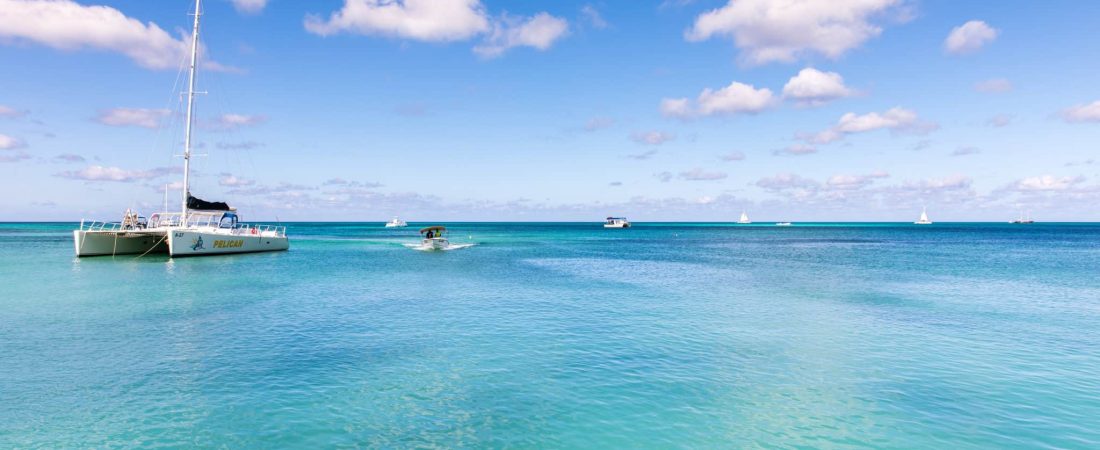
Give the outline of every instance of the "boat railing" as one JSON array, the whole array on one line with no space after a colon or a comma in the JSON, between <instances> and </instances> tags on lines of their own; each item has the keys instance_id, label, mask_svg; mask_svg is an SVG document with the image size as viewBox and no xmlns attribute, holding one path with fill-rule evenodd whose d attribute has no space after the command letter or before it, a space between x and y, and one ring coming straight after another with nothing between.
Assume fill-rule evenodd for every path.
<instances>
[{"instance_id":1,"label":"boat railing","mask_svg":"<svg viewBox=\"0 0 1100 450\"><path fill-rule=\"evenodd\" d=\"M81 220L79 231L117 231L123 229L121 222L86 221Z\"/></svg>"},{"instance_id":2,"label":"boat railing","mask_svg":"<svg viewBox=\"0 0 1100 450\"><path fill-rule=\"evenodd\" d=\"M251 235L267 237L286 237L286 226L277 225L255 224L248 224L240 223L232 228L232 234L244 236Z\"/></svg>"}]
</instances>

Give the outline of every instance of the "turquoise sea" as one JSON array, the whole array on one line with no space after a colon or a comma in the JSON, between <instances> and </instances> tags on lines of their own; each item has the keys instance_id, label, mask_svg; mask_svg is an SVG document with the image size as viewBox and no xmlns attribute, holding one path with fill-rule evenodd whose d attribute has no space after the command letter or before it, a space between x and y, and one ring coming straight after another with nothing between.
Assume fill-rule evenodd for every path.
<instances>
[{"instance_id":1,"label":"turquoise sea","mask_svg":"<svg viewBox=\"0 0 1100 450\"><path fill-rule=\"evenodd\" d=\"M628 230L603 230L598 223L451 223L452 241L478 245L454 252L418 252L401 245L416 240L416 228L386 229L379 223L292 223L290 252L172 260L160 255L74 259L69 224L0 224L0 448L112 448L119 447L236 448L745 448L1100 448L1100 224L797 224L793 226L647 223Z\"/></svg>"}]
</instances>

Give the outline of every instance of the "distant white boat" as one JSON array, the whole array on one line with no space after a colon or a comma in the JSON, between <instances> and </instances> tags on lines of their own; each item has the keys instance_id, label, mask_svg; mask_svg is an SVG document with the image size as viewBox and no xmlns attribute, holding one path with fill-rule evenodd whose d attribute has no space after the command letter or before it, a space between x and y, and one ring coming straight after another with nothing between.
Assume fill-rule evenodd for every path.
<instances>
[{"instance_id":1,"label":"distant white boat","mask_svg":"<svg viewBox=\"0 0 1100 450\"><path fill-rule=\"evenodd\" d=\"M407 223L405 221L398 219L400 218L395 217L385 225L386 228L401 227L406 227Z\"/></svg>"},{"instance_id":2,"label":"distant white boat","mask_svg":"<svg viewBox=\"0 0 1100 450\"><path fill-rule=\"evenodd\" d=\"M923 225L929 225L933 223L934 222L930 221L927 215L926 210L925 208L922 208L922 212L918 221L914 222L914 224Z\"/></svg>"},{"instance_id":3,"label":"distant white boat","mask_svg":"<svg viewBox=\"0 0 1100 450\"><path fill-rule=\"evenodd\" d=\"M790 222L778 222L774 225L784 227L790 226L793 224Z\"/></svg>"},{"instance_id":4,"label":"distant white boat","mask_svg":"<svg viewBox=\"0 0 1100 450\"><path fill-rule=\"evenodd\" d=\"M1031 220L1030 213L1028 210L1026 217L1022 211L1021 211L1019 218L1015 220L1012 220L1008 223L1015 224L1033 224L1035 220Z\"/></svg>"},{"instance_id":5,"label":"distant white boat","mask_svg":"<svg viewBox=\"0 0 1100 450\"><path fill-rule=\"evenodd\" d=\"M631 223L627 219L623 217L607 217L605 222L603 226L605 228L627 228L631 227Z\"/></svg>"},{"instance_id":6,"label":"distant white boat","mask_svg":"<svg viewBox=\"0 0 1100 450\"><path fill-rule=\"evenodd\" d=\"M737 223L740 224L750 224L752 223L747 214L745 211L743 211Z\"/></svg>"}]
</instances>

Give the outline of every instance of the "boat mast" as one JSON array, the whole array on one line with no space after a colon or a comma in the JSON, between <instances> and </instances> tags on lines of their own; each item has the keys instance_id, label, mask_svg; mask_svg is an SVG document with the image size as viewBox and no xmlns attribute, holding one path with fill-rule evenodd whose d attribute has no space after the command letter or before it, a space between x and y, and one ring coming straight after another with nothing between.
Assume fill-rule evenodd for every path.
<instances>
[{"instance_id":1,"label":"boat mast","mask_svg":"<svg viewBox=\"0 0 1100 450\"><path fill-rule=\"evenodd\" d=\"M195 91L195 83L198 43L199 28L201 11L200 10L201 0L196 0L194 15L194 19L191 48L191 53L189 77L188 100L186 118L185 145L183 157L184 159L184 173L182 191L182 208L181 225L186 224L186 218L188 210L188 200L190 196L189 187L189 166L191 154L191 147L193 114Z\"/></svg>"}]
</instances>

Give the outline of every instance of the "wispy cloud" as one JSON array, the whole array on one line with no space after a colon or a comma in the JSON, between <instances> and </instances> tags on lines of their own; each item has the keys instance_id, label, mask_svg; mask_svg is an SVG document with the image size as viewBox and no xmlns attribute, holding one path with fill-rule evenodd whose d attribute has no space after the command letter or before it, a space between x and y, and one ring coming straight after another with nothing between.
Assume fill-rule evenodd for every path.
<instances>
[{"instance_id":1,"label":"wispy cloud","mask_svg":"<svg viewBox=\"0 0 1100 450\"><path fill-rule=\"evenodd\" d=\"M22 148L26 146L26 143L20 139L4 134L0 134L0 150L10 150Z\"/></svg>"},{"instance_id":2,"label":"wispy cloud","mask_svg":"<svg viewBox=\"0 0 1100 450\"><path fill-rule=\"evenodd\" d=\"M153 129L160 127L164 119L172 113L169 110L163 109L129 108L114 108L101 111L95 120L102 124L112 126L132 126Z\"/></svg>"},{"instance_id":3,"label":"wispy cloud","mask_svg":"<svg viewBox=\"0 0 1100 450\"><path fill-rule=\"evenodd\" d=\"M177 167L163 167L146 170L128 170L117 167L108 167L97 165L92 165L83 169L74 171L66 171L55 174L55 176L68 179L87 181L120 182L126 183L152 179L164 176L170 174L179 173L181 170Z\"/></svg>"},{"instance_id":4,"label":"wispy cloud","mask_svg":"<svg viewBox=\"0 0 1100 450\"><path fill-rule=\"evenodd\" d=\"M958 148L951 153L951 156L956 156L954 157L972 155L981 153L981 151L978 147L968 146L966 147L962 147Z\"/></svg>"},{"instance_id":5,"label":"wispy cloud","mask_svg":"<svg viewBox=\"0 0 1100 450\"><path fill-rule=\"evenodd\" d=\"M232 0L234 8L239 12L245 14L258 14L266 7L268 0Z\"/></svg>"},{"instance_id":6,"label":"wispy cloud","mask_svg":"<svg viewBox=\"0 0 1100 450\"><path fill-rule=\"evenodd\" d=\"M727 173L719 171L711 171L701 168L695 168L679 173L679 178L688 181L714 181L724 179L728 177Z\"/></svg>"},{"instance_id":7,"label":"wispy cloud","mask_svg":"<svg viewBox=\"0 0 1100 450\"><path fill-rule=\"evenodd\" d=\"M873 131L881 129L888 129L894 132L906 132L918 134L925 134L939 128L938 124L921 120L915 111L899 107L895 107L882 113L875 112L859 115L850 112L842 116L836 125L824 131L815 134L799 136L810 143L825 144L843 139L846 135Z\"/></svg>"},{"instance_id":8,"label":"wispy cloud","mask_svg":"<svg viewBox=\"0 0 1100 450\"><path fill-rule=\"evenodd\" d=\"M738 151L733 151L720 156L720 159L727 162L742 161L746 159L745 153Z\"/></svg>"},{"instance_id":9,"label":"wispy cloud","mask_svg":"<svg viewBox=\"0 0 1100 450\"><path fill-rule=\"evenodd\" d=\"M631 135L630 138L637 143L647 145L660 145L675 139L676 135L660 131L650 131L646 132L636 132Z\"/></svg>"},{"instance_id":10,"label":"wispy cloud","mask_svg":"<svg viewBox=\"0 0 1100 450\"><path fill-rule=\"evenodd\" d=\"M1064 121L1071 123L1094 122L1100 122L1100 99L1091 103L1074 106L1063 110L1060 114Z\"/></svg>"},{"instance_id":11,"label":"wispy cloud","mask_svg":"<svg viewBox=\"0 0 1100 450\"><path fill-rule=\"evenodd\" d=\"M1009 80L1002 78L995 78L978 82L974 86L975 91L985 93L1004 93L1009 92L1013 89L1013 85Z\"/></svg>"},{"instance_id":12,"label":"wispy cloud","mask_svg":"<svg viewBox=\"0 0 1100 450\"><path fill-rule=\"evenodd\" d=\"M263 115L257 115L237 114L232 113L219 116L214 119L203 124L208 129L220 131L230 131L239 129L245 127L260 125L267 121L267 117Z\"/></svg>"},{"instance_id":13,"label":"wispy cloud","mask_svg":"<svg viewBox=\"0 0 1100 450\"><path fill-rule=\"evenodd\" d=\"M588 120L585 124L584 129L590 132L608 128L615 124L615 119L608 117L595 117Z\"/></svg>"},{"instance_id":14,"label":"wispy cloud","mask_svg":"<svg viewBox=\"0 0 1100 450\"><path fill-rule=\"evenodd\" d=\"M60 161L70 163L81 163L87 161L83 156L75 154L61 154L54 157L54 159Z\"/></svg>"},{"instance_id":15,"label":"wispy cloud","mask_svg":"<svg viewBox=\"0 0 1100 450\"><path fill-rule=\"evenodd\" d=\"M802 156L817 153L817 148L810 145L798 144L794 144L783 148L772 151L773 155L780 156Z\"/></svg>"},{"instance_id":16,"label":"wispy cloud","mask_svg":"<svg viewBox=\"0 0 1100 450\"><path fill-rule=\"evenodd\" d=\"M26 115L26 111L16 109L12 107L4 105L0 105L0 118L20 118Z\"/></svg>"},{"instance_id":17,"label":"wispy cloud","mask_svg":"<svg viewBox=\"0 0 1100 450\"><path fill-rule=\"evenodd\" d=\"M1011 124L1014 117L1013 115L1003 114L999 114L990 118L986 121L986 125L999 128L1007 126Z\"/></svg>"},{"instance_id":18,"label":"wispy cloud","mask_svg":"<svg viewBox=\"0 0 1100 450\"><path fill-rule=\"evenodd\" d=\"M219 185L225 187L246 187L256 184L255 180L247 179L228 173L221 173L219 176Z\"/></svg>"},{"instance_id":19,"label":"wispy cloud","mask_svg":"<svg viewBox=\"0 0 1100 450\"><path fill-rule=\"evenodd\" d=\"M592 4L586 4L581 9L581 14L590 26L597 29L602 29L607 28L608 24L597 9Z\"/></svg>"},{"instance_id":20,"label":"wispy cloud","mask_svg":"<svg viewBox=\"0 0 1100 450\"><path fill-rule=\"evenodd\" d=\"M568 34L569 28L567 20L542 12L528 18L521 18L505 15L492 23L492 30L482 43L474 47L473 51L478 55L484 58L492 58L499 57L512 48L521 47L529 47L542 51L549 49L554 43Z\"/></svg>"},{"instance_id":21,"label":"wispy cloud","mask_svg":"<svg viewBox=\"0 0 1100 450\"><path fill-rule=\"evenodd\" d=\"M993 42L997 38L999 31L993 28L983 21L975 20L971 20L960 26L953 28L944 42L944 48L947 53L957 55L967 54L976 52L986 45Z\"/></svg>"},{"instance_id":22,"label":"wispy cloud","mask_svg":"<svg viewBox=\"0 0 1100 450\"><path fill-rule=\"evenodd\" d=\"M215 144L218 149L229 150L249 150L259 148L264 146L264 144L259 142L253 141L242 141L240 142L218 142Z\"/></svg>"},{"instance_id":23,"label":"wispy cloud","mask_svg":"<svg viewBox=\"0 0 1100 450\"><path fill-rule=\"evenodd\" d=\"M659 150L653 149L639 153L633 154L628 154L627 157L628 158L636 160L646 160L651 158L657 154Z\"/></svg>"}]
</instances>

